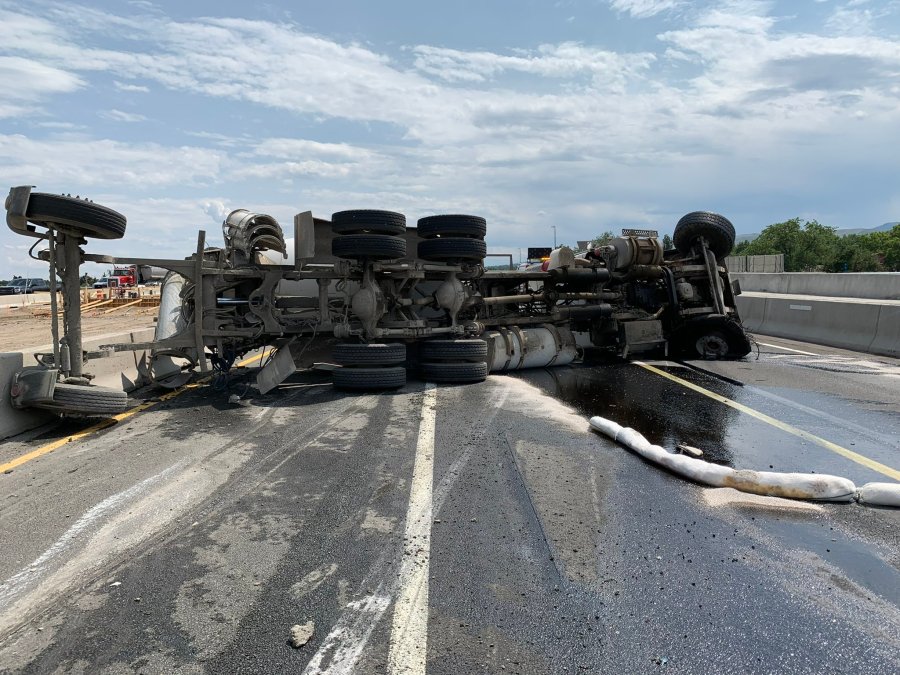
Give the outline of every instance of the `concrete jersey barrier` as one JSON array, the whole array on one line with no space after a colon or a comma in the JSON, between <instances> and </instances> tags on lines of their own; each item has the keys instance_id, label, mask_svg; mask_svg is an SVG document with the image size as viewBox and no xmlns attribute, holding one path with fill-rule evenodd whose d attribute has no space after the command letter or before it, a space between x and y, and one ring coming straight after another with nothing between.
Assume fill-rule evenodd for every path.
<instances>
[{"instance_id":1,"label":"concrete jersey barrier","mask_svg":"<svg viewBox=\"0 0 900 675\"><path fill-rule=\"evenodd\" d=\"M857 298L883 300L900 300L900 272L862 273L752 273L730 272L731 279L739 281L742 291L762 292L767 293L824 296L840 298Z\"/></svg>"},{"instance_id":2,"label":"concrete jersey barrier","mask_svg":"<svg viewBox=\"0 0 900 675\"><path fill-rule=\"evenodd\" d=\"M805 273L764 274L738 273L730 276L740 282L742 292L735 301L744 326L749 331L886 356L900 357L900 273L869 273L847 274Z\"/></svg>"},{"instance_id":3,"label":"concrete jersey barrier","mask_svg":"<svg viewBox=\"0 0 900 675\"><path fill-rule=\"evenodd\" d=\"M0 440L35 428L56 419L56 415L36 409L28 410L14 409L10 402L9 390L13 374L25 365L37 365L32 355L37 352L52 352L51 344L27 348L14 352L0 353ZM140 351L136 352L118 352L107 358L94 359L88 362L85 370L95 376L92 384L127 390L131 389L127 382L135 382L138 378L137 366L144 352ZM154 335L154 327L147 327L128 332L101 335L84 341L84 350L95 351L103 344L148 342L152 340Z\"/></svg>"}]
</instances>

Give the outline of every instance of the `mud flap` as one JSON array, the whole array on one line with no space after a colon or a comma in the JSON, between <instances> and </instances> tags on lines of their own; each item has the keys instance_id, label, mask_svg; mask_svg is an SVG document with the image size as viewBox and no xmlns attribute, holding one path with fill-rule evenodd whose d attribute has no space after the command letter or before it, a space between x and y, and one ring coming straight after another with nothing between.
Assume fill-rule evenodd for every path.
<instances>
[{"instance_id":1,"label":"mud flap","mask_svg":"<svg viewBox=\"0 0 900 675\"><path fill-rule=\"evenodd\" d=\"M296 372L296 366L292 356L289 346L285 346L277 351L274 357L269 360L267 364L258 372L256 380L257 386L261 394L266 394Z\"/></svg>"}]
</instances>

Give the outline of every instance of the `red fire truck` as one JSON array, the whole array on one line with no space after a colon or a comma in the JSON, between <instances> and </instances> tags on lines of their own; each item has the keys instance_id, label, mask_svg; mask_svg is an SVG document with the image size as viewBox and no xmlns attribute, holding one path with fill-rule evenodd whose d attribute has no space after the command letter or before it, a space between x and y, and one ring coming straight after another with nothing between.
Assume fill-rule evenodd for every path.
<instances>
[{"instance_id":1,"label":"red fire truck","mask_svg":"<svg viewBox=\"0 0 900 675\"><path fill-rule=\"evenodd\" d=\"M103 288L112 287L114 288L133 287L139 284L145 284L158 281L163 277L166 271L161 268L152 267L144 265L140 266L132 265L130 266L116 266L108 273L98 280L93 285L94 288Z\"/></svg>"}]
</instances>

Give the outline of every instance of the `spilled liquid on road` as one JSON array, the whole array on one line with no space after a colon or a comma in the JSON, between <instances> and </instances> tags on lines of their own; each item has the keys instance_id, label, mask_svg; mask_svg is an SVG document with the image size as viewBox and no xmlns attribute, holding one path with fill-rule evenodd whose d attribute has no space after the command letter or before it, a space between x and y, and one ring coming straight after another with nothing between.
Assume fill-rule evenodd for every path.
<instances>
[{"instance_id":1,"label":"spilled liquid on road","mask_svg":"<svg viewBox=\"0 0 900 675\"><path fill-rule=\"evenodd\" d=\"M735 456L729 446L729 431L740 416L739 412L668 382L629 363L610 363L517 372L512 375L540 388L548 394L569 405L587 417L598 415L614 420L623 426L633 427L653 442L671 450L680 442L702 448L706 460L731 466ZM736 390L736 386L723 383L724 388ZM723 395L731 396L733 392L722 390Z\"/></svg>"}]
</instances>

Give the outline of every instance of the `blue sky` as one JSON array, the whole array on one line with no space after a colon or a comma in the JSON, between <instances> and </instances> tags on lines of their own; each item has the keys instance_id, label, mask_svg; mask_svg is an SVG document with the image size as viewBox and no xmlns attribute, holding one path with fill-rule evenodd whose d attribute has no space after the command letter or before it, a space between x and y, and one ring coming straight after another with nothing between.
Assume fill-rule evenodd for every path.
<instances>
[{"instance_id":1,"label":"blue sky","mask_svg":"<svg viewBox=\"0 0 900 675\"><path fill-rule=\"evenodd\" d=\"M670 233L679 216L696 209L716 210L731 218L740 234L798 215L839 227L872 227L900 218L900 2L896 0L754 1L609 0L412 2L364 1L238 3L234 2L0 2L0 188L31 183L43 191L86 195L127 215L129 231L121 242L89 242L88 251L179 258L191 253L200 227L216 242L221 218L234 207L270 213L289 228L293 213L309 209L321 217L346 208L382 208L404 212L411 223L426 214L456 212L484 215L489 223L488 244L494 252L551 244L553 224L562 243L625 227L650 227ZM41 270L25 254L31 242L2 229L0 277Z\"/></svg>"}]
</instances>

